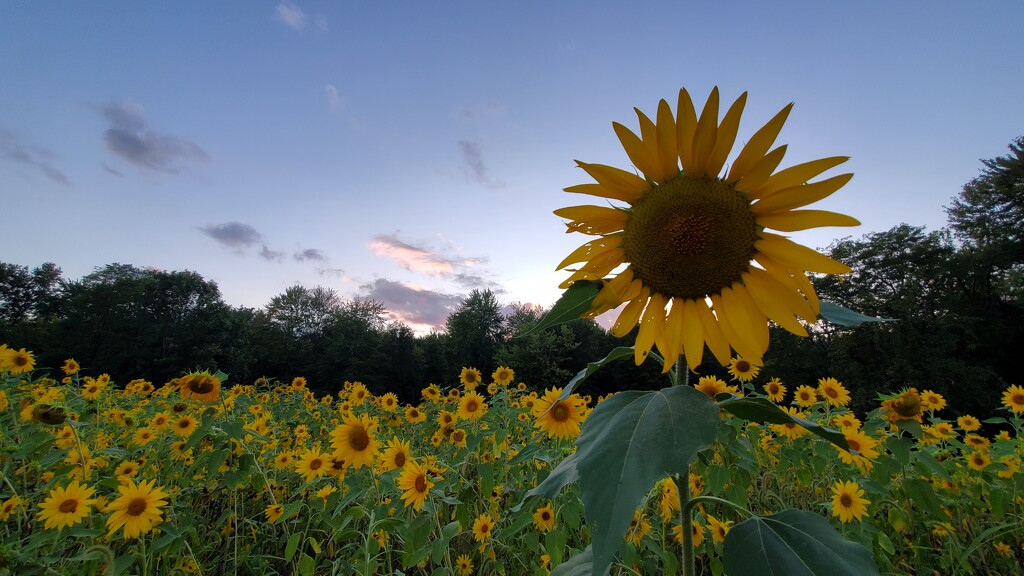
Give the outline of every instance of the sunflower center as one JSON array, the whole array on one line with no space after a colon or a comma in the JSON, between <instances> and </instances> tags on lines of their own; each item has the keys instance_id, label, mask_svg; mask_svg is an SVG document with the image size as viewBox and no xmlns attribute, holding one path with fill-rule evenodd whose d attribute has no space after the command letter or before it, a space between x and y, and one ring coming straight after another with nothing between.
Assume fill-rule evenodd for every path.
<instances>
[{"instance_id":1,"label":"sunflower center","mask_svg":"<svg viewBox=\"0 0 1024 576\"><path fill-rule=\"evenodd\" d=\"M845 493L841 495L839 500L842 507L847 508L852 507L852 497L848 494Z\"/></svg>"},{"instance_id":2,"label":"sunflower center","mask_svg":"<svg viewBox=\"0 0 1024 576\"><path fill-rule=\"evenodd\" d=\"M147 508L147 503L146 499L142 498L134 498L129 504L126 510L127 514L131 516L138 516L142 514Z\"/></svg>"},{"instance_id":3,"label":"sunflower center","mask_svg":"<svg viewBox=\"0 0 1024 576\"><path fill-rule=\"evenodd\" d=\"M745 196L721 180L680 175L660 186L656 186L633 204L623 234L624 259L631 263L635 275L653 290L666 296L688 299L700 299L717 293L741 279L756 251L753 243L758 239L756 219Z\"/></svg>"},{"instance_id":4,"label":"sunflower center","mask_svg":"<svg viewBox=\"0 0 1024 576\"><path fill-rule=\"evenodd\" d=\"M189 382L188 388L194 393L202 395L211 392L214 388L212 380L202 376L196 376Z\"/></svg>"},{"instance_id":5,"label":"sunflower center","mask_svg":"<svg viewBox=\"0 0 1024 576\"><path fill-rule=\"evenodd\" d=\"M28 356L20 355L14 355L14 365L20 368L26 366L29 362Z\"/></svg>"},{"instance_id":6,"label":"sunflower center","mask_svg":"<svg viewBox=\"0 0 1024 576\"><path fill-rule=\"evenodd\" d=\"M860 452L860 442L855 439L847 438L847 443L850 450Z\"/></svg>"},{"instance_id":7,"label":"sunflower center","mask_svg":"<svg viewBox=\"0 0 1024 576\"><path fill-rule=\"evenodd\" d=\"M361 452L367 449L370 440L367 432L361 428L357 428L350 433L349 438L349 444L353 450Z\"/></svg>"},{"instance_id":8,"label":"sunflower center","mask_svg":"<svg viewBox=\"0 0 1024 576\"><path fill-rule=\"evenodd\" d=\"M406 461L406 457L404 452L398 452L394 458L394 464L399 468L403 467Z\"/></svg>"},{"instance_id":9,"label":"sunflower center","mask_svg":"<svg viewBox=\"0 0 1024 576\"><path fill-rule=\"evenodd\" d=\"M67 499L61 503L59 507L59 511L66 514L75 512L78 506L78 501L75 499Z\"/></svg>"},{"instance_id":10,"label":"sunflower center","mask_svg":"<svg viewBox=\"0 0 1024 576\"><path fill-rule=\"evenodd\" d=\"M467 413L471 413L476 412L478 408L478 404L475 400L471 400L466 403L465 409Z\"/></svg>"},{"instance_id":11,"label":"sunflower center","mask_svg":"<svg viewBox=\"0 0 1024 576\"><path fill-rule=\"evenodd\" d=\"M746 360L741 360L736 363L736 370L741 373L745 373L751 371L751 365Z\"/></svg>"},{"instance_id":12,"label":"sunflower center","mask_svg":"<svg viewBox=\"0 0 1024 576\"><path fill-rule=\"evenodd\" d=\"M569 412L567 407L561 402L558 402L551 410L552 419L558 422L562 422L566 421L569 417Z\"/></svg>"},{"instance_id":13,"label":"sunflower center","mask_svg":"<svg viewBox=\"0 0 1024 576\"><path fill-rule=\"evenodd\" d=\"M319 470L323 465L322 460L318 459L312 459L309 464L309 470L314 471Z\"/></svg>"},{"instance_id":14,"label":"sunflower center","mask_svg":"<svg viewBox=\"0 0 1024 576\"><path fill-rule=\"evenodd\" d=\"M426 480L425 475L421 475L416 476L415 483L415 487L416 491L420 493L424 493L427 491Z\"/></svg>"},{"instance_id":15,"label":"sunflower center","mask_svg":"<svg viewBox=\"0 0 1024 576\"><path fill-rule=\"evenodd\" d=\"M1024 394L1015 394L1011 396L1010 403L1016 405L1024 405Z\"/></svg>"}]
</instances>

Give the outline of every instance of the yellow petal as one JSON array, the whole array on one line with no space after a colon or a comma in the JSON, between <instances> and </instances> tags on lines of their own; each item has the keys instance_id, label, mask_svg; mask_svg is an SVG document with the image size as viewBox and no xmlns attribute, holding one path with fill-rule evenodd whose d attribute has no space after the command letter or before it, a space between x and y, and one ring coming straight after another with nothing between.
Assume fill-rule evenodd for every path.
<instances>
[{"instance_id":1,"label":"yellow petal","mask_svg":"<svg viewBox=\"0 0 1024 576\"><path fill-rule=\"evenodd\" d=\"M726 337L723 333L718 320L712 313L704 299L691 301L703 328L703 336L709 349L722 366L728 364L731 356L729 344Z\"/></svg>"},{"instance_id":2,"label":"yellow petal","mask_svg":"<svg viewBox=\"0 0 1024 576\"><path fill-rule=\"evenodd\" d=\"M690 369L696 371L703 359L704 345L704 329L699 313L696 301L691 299L676 299L674 305L678 305L683 310L682 341L685 358Z\"/></svg>"},{"instance_id":3,"label":"yellow petal","mask_svg":"<svg viewBox=\"0 0 1024 576\"><path fill-rule=\"evenodd\" d=\"M652 295L640 321L640 327L634 347L634 357L636 365L640 365L647 357L654 342L661 332L665 322L666 316L665 306L666 302L666 297L657 292Z\"/></svg>"},{"instance_id":4,"label":"yellow petal","mask_svg":"<svg viewBox=\"0 0 1024 576\"><path fill-rule=\"evenodd\" d=\"M667 372L674 364L681 352L684 327L687 321L682 299L670 299L671 304L661 336L656 342L664 360L663 372Z\"/></svg>"},{"instance_id":5,"label":"yellow petal","mask_svg":"<svg viewBox=\"0 0 1024 576\"><path fill-rule=\"evenodd\" d=\"M632 202L641 197L650 187L644 179L633 173L614 167L598 164L592 164L576 161L578 166L584 170L600 184L607 189L616 194L615 198L629 202Z\"/></svg>"},{"instance_id":6,"label":"yellow petal","mask_svg":"<svg viewBox=\"0 0 1024 576\"><path fill-rule=\"evenodd\" d=\"M716 85L710 94L700 117L694 137L692 157L693 165L691 176L700 177L704 175L711 156L714 151L717 138L718 127L719 93Z\"/></svg>"},{"instance_id":7,"label":"yellow petal","mask_svg":"<svg viewBox=\"0 0 1024 576\"><path fill-rule=\"evenodd\" d=\"M772 173L781 162L787 149L787 145L783 145L773 150L763 157L735 184L736 190L748 191L763 184L770 177Z\"/></svg>"},{"instance_id":8,"label":"yellow petal","mask_svg":"<svg viewBox=\"0 0 1024 576\"><path fill-rule=\"evenodd\" d=\"M604 237L586 243L581 246L568 255L556 268L556 270L564 269L567 265L590 260L595 255L616 248L621 244L621 238L617 237Z\"/></svg>"},{"instance_id":9,"label":"yellow petal","mask_svg":"<svg viewBox=\"0 0 1024 576\"><path fill-rule=\"evenodd\" d=\"M853 175L848 173L839 175L819 182L795 186L781 190L768 198L762 198L752 205L752 211L757 215L797 208L808 205L827 197L849 182Z\"/></svg>"},{"instance_id":10,"label":"yellow petal","mask_svg":"<svg viewBox=\"0 0 1024 576\"><path fill-rule=\"evenodd\" d=\"M621 338L628 334L636 325L645 306L648 300L649 289L645 287L642 291L640 296L628 302L613 325L609 332L616 337Z\"/></svg>"},{"instance_id":11,"label":"yellow petal","mask_svg":"<svg viewBox=\"0 0 1024 576\"><path fill-rule=\"evenodd\" d=\"M685 89L681 89L679 93L677 108L677 149L683 171L689 173L693 166L692 153L694 136L697 125L697 116L690 96Z\"/></svg>"},{"instance_id":12,"label":"yellow petal","mask_svg":"<svg viewBox=\"0 0 1024 576\"><path fill-rule=\"evenodd\" d=\"M729 289L725 289L721 294L712 295L711 299L716 316L723 335L731 347L744 357L759 357L756 346L743 331L745 328L744 323L734 317L742 313L726 305L722 295ZM727 358L725 364L729 363Z\"/></svg>"},{"instance_id":13,"label":"yellow petal","mask_svg":"<svg viewBox=\"0 0 1024 576\"><path fill-rule=\"evenodd\" d=\"M727 112L719 127L714 150L707 164L706 173L716 178L721 171L735 142L742 113L748 93L744 92L733 104Z\"/></svg>"},{"instance_id":14,"label":"yellow petal","mask_svg":"<svg viewBox=\"0 0 1024 576\"><path fill-rule=\"evenodd\" d=\"M583 184L571 186L563 189L567 192L586 194L597 197L620 200L629 202L638 198L641 194L623 194L616 190L596 183Z\"/></svg>"},{"instance_id":15,"label":"yellow petal","mask_svg":"<svg viewBox=\"0 0 1024 576\"><path fill-rule=\"evenodd\" d=\"M749 335L757 346L759 351L754 357L760 359L769 346L769 332L764 312L756 306L746 287L736 282L730 289L738 309L742 311L742 317L749 325Z\"/></svg>"},{"instance_id":16,"label":"yellow petal","mask_svg":"<svg viewBox=\"0 0 1024 576\"><path fill-rule=\"evenodd\" d=\"M787 272L787 284L779 281L767 271L760 268L752 267L747 271L753 282L751 289L752 295L755 287L766 294L774 301L778 302L791 314L802 318L813 323L816 319L816 314L811 308L807 300L799 293L799 286Z\"/></svg>"},{"instance_id":17,"label":"yellow petal","mask_svg":"<svg viewBox=\"0 0 1024 576\"><path fill-rule=\"evenodd\" d=\"M623 230L629 216L628 212L620 209L605 207L584 205L562 208L554 211L555 215L571 220L567 232L579 232L592 235L600 235L609 234Z\"/></svg>"},{"instance_id":18,"label":"yellow petal","mask_svg":"<svg viewBox=\"0 0 1024 576\"><path fill-rule=\"evenodd\" d=\"M757 219L757 223L765 227L785 232L790 232L828 226L856 226L861 225L859 221L847 215L828 211L814 210L795 210L760 216Z\"/></svg>"},{"instance_id":19,"label":"yellow petal","mask_svg":"<svg viewBox=\"0 0 1024 576\"><path fill-rule=\"evenodd\" d=\"M657 172L656 167L656 154L638 137L630 130L623 125L617 122L613 122L613 128L623 146L633 165L643 173L648 178L654 180L653 175Z\"/></svg>"},{"instance_id":20,"label":"yellow petal","mask_svg":"<svg viewBox=\"0 0 1024 576\"><path fill-rule=\"evenodd\" d=\"M676 124L670 106L665 100L660 100L657 115L657 127L658 157L661 176L657 181L663 183L672 178L678 173L678 154L676 140Z\"/></svg>"},{"instance_id":21,"label":"yellow petal","mask_svg":"<svg viewBox=\"0 0 1024 576\"><path fill-rule=\"evenodd\" d=\"M755 249L784 264L801 270L831 274L842 274L852 271L849 267L810 248L797 244L786 238L762 231L760 240L755 242Z\"/></svg>"},{"instance_id":22,"label":"yellow petal","mask_svg":"<svg viewBox=\"0 0 1024 576\"><path fill-rule=\"evenodd\" d=\"M748 293L758 307L773 321L792 333L802 336L808 336L806 330L795 317L774 295L758 278L748 273L743 276L743 282L748 288Z\"/></svg>"},{"instance_id":23,"label":"yellow petal","mask_svg":"<svg viewBox=\"0 0 1024 576\"><path fill-rule=\"evenodd\" d=\"M847 161L850 157L829 157L800 164L784 169L773 175L762 185L757 187L750 186L752 198L767 198L778 191L805 183L825 171Z\"/></svg>"},{"instance_id":24,"label":"yellow petal","mask_svg":"<svg viewBox=\"0 0 1024 576\"><path fill-rule=\"evenodd\" d=\"M733 182L743 177L769 150L777 137L793 106L792 102L785 107L751 137L738 156L728 174L727 181Z\"/></svg>"}]
</instances>

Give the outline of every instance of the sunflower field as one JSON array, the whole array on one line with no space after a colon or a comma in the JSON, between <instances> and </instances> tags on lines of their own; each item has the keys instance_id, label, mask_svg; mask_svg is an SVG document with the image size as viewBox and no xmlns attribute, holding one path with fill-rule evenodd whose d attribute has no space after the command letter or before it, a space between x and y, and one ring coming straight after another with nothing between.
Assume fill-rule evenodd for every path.
<instances>
[{"instance_id":1,"label":"sunflower field","mask_svg":"<svg viewBox=\"0 0 1024 576\"><path fill-rule=\"evenodd\" d=\"M194 372L158 386L144 380L120 383L105 374L89 374L69 359L62 372L34 368L31 351L5 349L1 398L3 443L0 455L0 572L15 574L546 574L588 546L590 535L579 490L570 485L548 500L533 491L568 454L593 407L609 400L573 394L559 401L560 388L537 389L515 380L513 368L501 367L487 382L471 367L449 383L425 385L420 404L400 406L392 394L372 395L360 382L346 382L337 397L314 395L302 379L232 384L228 375ZM1007 417L980 422L970 416L944 420L945 399L929 391L905 390L883 400L863 422L844 407L850 396L836 379L793 386L739 367L732 382L705 376L690 385L710 398L763 397L808 422L841 430L853 452L839 449L798 423L759 425L732 417L718 422L713 445L699 454L689 471L688 492L727 500L760 514L792 506L827 517L844 537L870 550L882 574L1016 573L1024 557L1024 476L1021 472L1024 388L1010 387L1003 398ZM681 541L677 484L667 477L652 488L617 549L613 574L678 573ZM742 515L710 499L698 505L690 530L700 573L722 574L725 538Z\"/></svg>"}]
</instances>

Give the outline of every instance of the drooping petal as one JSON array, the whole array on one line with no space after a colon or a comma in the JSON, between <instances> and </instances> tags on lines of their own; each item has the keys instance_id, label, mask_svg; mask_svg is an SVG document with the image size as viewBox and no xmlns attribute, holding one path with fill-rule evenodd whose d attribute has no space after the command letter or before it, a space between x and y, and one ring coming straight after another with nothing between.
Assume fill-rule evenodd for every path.
<instances>
[{"instance_id":1,"label":"drooping petal","mask_svg":"<svg viewBox=\"0 0 1024 576\"><path fill-rule=\"evenodd\" d=\"M554 211L556 215L571 220L567 225L567 233L576 232L592 235L602 235L609 234L623 230L629 216L628 212L620 209L587 205L562 208Z\"/></svg>"},{"instance_id":2,"label":"drooping petal","mask_svg":"<svg viewBox=\"0 0 1024 576\"><path fill-rule=\"evenodd\" d=\"M679 299L675 301L683 311L682 318L682 341L685 358L690 369L696 371L703 359L705 336L705 330L695 301L691 299Z\"/></svg>"},{"instance_id":3,"label":"drooping petal","mask_svg":"<svg viewBox=\"0 0 1024 576\"><path fill-rule=\"evenodd\" d=\"M582 245L567 256L556 268L556 270L564 269L567 265L590 260L593 256L613 249L621 245L621 238L616 236L610 236L590 241Z\"/></svg>"},{"instance_id":4,"label":"drooping petal","mask_svg":"<svg viewBox=\"0 0 1024 576\"><path fill-rule=\"evenodd\" d=\"M623 146L633 165L643 173L647 178L652 179L657 170L656 150L652 151L648 145L625 126L617 122L613 122L613 128Z\"/></svg>"},{"instance_id":5,"label":"drooping petal","mask_svg":"<svg viewBox=\"0 0 1024 576\"><path fill-rule=\"evenodd\" d=\"M847 215L828 211L816 210L795 210L759 216L756 221L764 227L786 232L805 230L810 228L830 226L856 226L861 225L859 221Z\"/></svg>"},{"instance_id":6,"label":"drooping petal","mask_svg":"<svg viewBox=\"0 0 1024 576\"><path fill-rule=\"evenodd\" d=\"M723 335L731 347L744 357L750 358L761 357L757 346L744 331L746 325L735 317L743 312L727 306L722 295L729 289L728 288L719 293L711 296L713 308Z\"/></svg>"},{"instance_id":7,"label":"drooping petal","mask_svg":"<svg viewBox=\"0 0 1024 576\"><path fill-rule=\"evenodd\" d=\"M795 243L784 237L762 231L760 240L755 242L755 249L784 264L801 270L831 274L841 274L848 273L852 270L847 266L810 248Z\"/></svg>"},{"instance_id":8,"label":"drooping petal","mask_svg":"<svg viewBox=\"0 0 1024 576\"><path fill-rule=\"evenodd\" d=\"M729 343L720 326L720 322L715 316L704 299L691 300L693 308L695 309L703 327L703 335L708 347L720 364L727 365L731 357Z\"/></svg>"},{"instance_id":9,"label":"drooping petal","mask_svg":"<svg viewBox=\"0 0 1024 576\"><path fill-rule=\"evenodd\" d=\"M781 190L768 198L763 198L752 204L752 211L757 215L797 208L808 205L827 197L849 182L853 174L842 174L819 182L799 185Z\"/></svg>"},{"instance_id":10,"label":"drooping petal","mask_svg":"<svg viewBox=\"0 0 1024 576\"><path fill-rule=\"evenodd\" d=\"M791 284L785 284L776 280L768 271L752 266L748 271L748 275L759 290L781 305L791 314L804 319L809 322L814 322L817 314L812 310L809 303L801 294L799 290L800 286L792 277L787 275L787 279Z\"/></svg>"},{"instance_id":11,"label":"drooping petal","mask_svg":"<svg viewBox=\"0 0 1024 576\"><path fill-rule=\"evenodd\" d=\"M824 158L800 164L784 169L773 175L761 186L750 186L751 198L767 198L778 191L805 183L825 171L847 161L849 156Z\"/></svg>"},{"instance_id":12,"label":"drooping petal","mask_svg":"<svg viewBox=\"0 0 1024 576\"><path fill-rule=\"evenodd\" d=\"M578 166L585 171L606 189L616 194L615 198L628 202L633 202L643 196L644 192L650 188L647 182L636 174L614 167L598 164L592 164L576 161Z\"/></svg>"},{"instance_id":13,"label":"drooping petal","mask_svg":"<svg viewBox=\"0 0 1024 576\"><path fill-rule=\"evenodd\" d=\"M663 373L672 368L681 351L684 327L687 321L682 299L670 299L671 304L665 324L656 344L663 358Z\"/></svg>"},{"instance_id":14,"label":"drooping petal","mask_svg":"<svg viewBox=\"0 0 1024 576\"><path fill-rule=\"evenodd\" d=\"M748 273L741 278L748 289L748 293L758 307L772 320L792 333L803 336L809 335L806 330L795 317L765 286L757 277Z\"/></svg>"},{"instance_id":15,"label":"drooping petal","mask_svg":"<svg viewBox=\"0 0 1024 576\"><path fill-rule=\"evenodd\" d=\"M759 353L749 358L761 358L767 349L769 341L769 334L766 317L763 311L758 308L750 296L746 287L738 282L728 289L733 302L726 301L726 306L730 307L730 311L733 307L740 313L737 317L738 322L746 322L748 326L747 333L753 340ZM724 297L726 291L722 291Z\"/></svg>"},{"instance_id":16,"label":"drooping petal","mask_svg":"<svg viewBox=\"0 0 1024 576\"><path fill-rule=\"evenodd\" d=\"M636 325L649 299L649 289L644 287L640 295L636 298L628 302L609 331L614 337L621 338L628 334Z\"/></svg>"},{"instance_id":17,"label":"drooping petal","mask_svg":"<svg viewBox=\"0 0 1024 576\"><path fill-rule=\"evenodd\" d=\"M743 148L729 171L727 181L734 182L744 177L749 170L762 159L771 147L777 137L793 106L793 102L786 106L767 123L755 133Z\"/></svg>"},{"instance_id":18,"label":"drooping petal","mask_svg":"<svg viewBox=\"0 0 1024 576\"><path fill-rule=\"evenodd\" d=\"M665 307L666 303L666 297L658 292L653 293L640 321L640 327L634 347L634 357L636 365L640 365L647 357L655 340L659 335L665 323L666 317Z\"/></svg>"}]
</instances>

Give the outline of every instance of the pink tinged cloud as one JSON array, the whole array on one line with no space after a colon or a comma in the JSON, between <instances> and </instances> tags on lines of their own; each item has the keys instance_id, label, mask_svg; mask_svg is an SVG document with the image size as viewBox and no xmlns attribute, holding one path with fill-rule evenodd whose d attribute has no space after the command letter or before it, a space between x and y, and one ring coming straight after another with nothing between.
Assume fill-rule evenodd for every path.
<instances>
[{"instance_id":1,"label":"pink tinged cloud","mask_svg":"<svg viewBox=\"0 0 1024 576\"><path fill-rule=\"evenodd\" d=\"M373 255L389 258L402 268L431 277L447 277L453 273L453 266L451 262L438 255L423 249L406 244L396 240L377 237L373 239L368 246Z\"/></svg>"}]
</instances>

